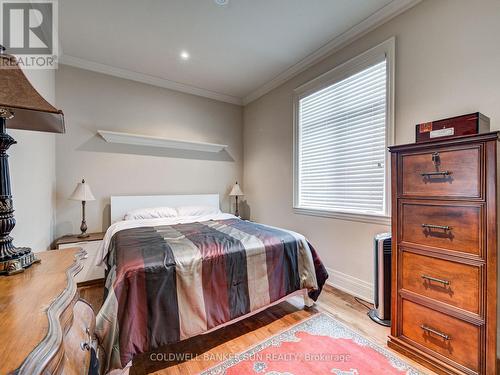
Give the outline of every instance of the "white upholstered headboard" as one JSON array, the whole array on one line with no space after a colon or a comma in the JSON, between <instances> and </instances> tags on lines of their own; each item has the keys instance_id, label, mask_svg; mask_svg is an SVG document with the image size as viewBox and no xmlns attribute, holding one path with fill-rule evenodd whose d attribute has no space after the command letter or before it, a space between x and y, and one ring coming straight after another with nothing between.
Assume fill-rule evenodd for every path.
<instances>
[{"instance_id":1,"label":"white upholstered headboard","mask_svg":"<svg viewBox=\"0 0 500 375\"><path fill-rule=\"evenodd\" d=\"M219 194L203 194L199 195L164 195L142 196L111 196L111 223L112 223L122 220L126 213L132 210L143 208L161 207L166 206L170 207L191 206L198 205L220 207L219 200Z\"/></svg>"}]
</instances>

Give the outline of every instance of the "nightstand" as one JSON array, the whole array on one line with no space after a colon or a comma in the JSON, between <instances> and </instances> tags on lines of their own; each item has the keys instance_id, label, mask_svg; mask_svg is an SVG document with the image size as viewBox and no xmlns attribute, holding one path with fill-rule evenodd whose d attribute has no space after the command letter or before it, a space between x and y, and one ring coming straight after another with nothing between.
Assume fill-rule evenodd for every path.
<instances>
[{"instance_id":1,"label":"nightstand","mask_svg":"<svg viewBox=\"0 0 500 375\"><path fill-rule=\"evenodd\" d=\"M78 235L69 235L61 237L55 241L55 245L58 250L61 250L78 247L83 248L87 254L83 262L83 270L76 275L75 279L78 284L86 283L103 279L104 277L104 268L95 265L96 262L97 252L102 241L105 233L90 233L88 238L79 238Z\"/></svg>"}]
</instances>

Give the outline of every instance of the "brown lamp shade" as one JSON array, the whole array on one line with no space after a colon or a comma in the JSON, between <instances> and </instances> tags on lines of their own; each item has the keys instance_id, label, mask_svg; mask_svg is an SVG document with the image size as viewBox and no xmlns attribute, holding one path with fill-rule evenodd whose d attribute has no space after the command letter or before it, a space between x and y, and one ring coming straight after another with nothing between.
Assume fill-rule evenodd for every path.
<instances>
[{"instance_id":1,"label":"brown lamp shade","mask_svg":"<svg viewBox=\"0 0 500 375\"><path fill-rule=\"evenodd\" d=\"M5 108L12 112L13 117L6 122L7 128L58 133L64 133L65 129L63 112L55 108L42 97L35 89L28 80L19 66L15 57L7 54L0 54L0 108Z\"/></svg>"}]
</instances>

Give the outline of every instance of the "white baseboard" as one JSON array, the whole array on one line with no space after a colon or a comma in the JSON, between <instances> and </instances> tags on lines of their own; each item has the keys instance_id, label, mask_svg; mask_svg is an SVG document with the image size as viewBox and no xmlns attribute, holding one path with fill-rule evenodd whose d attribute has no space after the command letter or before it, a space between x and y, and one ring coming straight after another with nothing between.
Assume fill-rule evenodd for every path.
<instances>
[{"instance_id":1,"label":"white baseboard","mask_svg":"<svg viewBox=\"0 0 500 375\"><path fill-rule=\"evenodd\" d=\"M362 299L373 304L374 300L373 296L374 294L374 287L373 283L369 283L365 281L333 269L327 267L327 270L329 277L326 282L329 285L335 288Z\"/></svg>"}]
</instances>

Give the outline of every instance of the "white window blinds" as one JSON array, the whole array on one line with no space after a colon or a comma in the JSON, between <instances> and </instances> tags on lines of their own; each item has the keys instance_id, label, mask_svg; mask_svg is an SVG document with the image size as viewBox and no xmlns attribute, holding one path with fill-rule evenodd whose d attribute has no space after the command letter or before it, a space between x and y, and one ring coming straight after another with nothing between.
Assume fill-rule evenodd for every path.
<instances>
[{"instance_id":1,"label":"white window blinds","mask_svg":"<svg viewBox=\"0 0 500 375\"><path fill-rule=\"evenodd\" d=\"M327 87L301 98L298 103L297 186L297 206L301 208L354 213L383 215L385 204L386 110L386 90L387 80L386 61L384 56L383 61L377 62L365 69Z\"/></svg>"}]
</instances>

